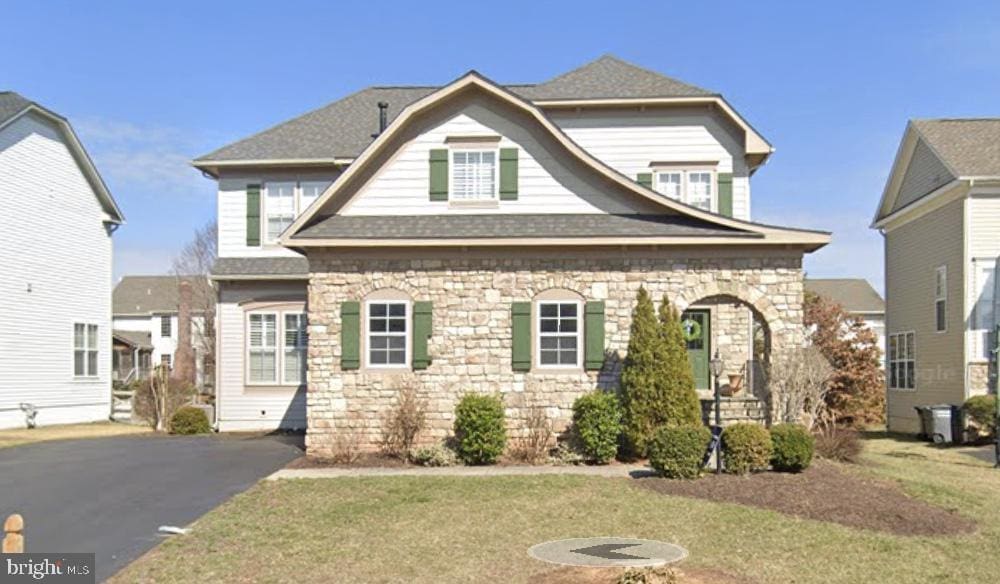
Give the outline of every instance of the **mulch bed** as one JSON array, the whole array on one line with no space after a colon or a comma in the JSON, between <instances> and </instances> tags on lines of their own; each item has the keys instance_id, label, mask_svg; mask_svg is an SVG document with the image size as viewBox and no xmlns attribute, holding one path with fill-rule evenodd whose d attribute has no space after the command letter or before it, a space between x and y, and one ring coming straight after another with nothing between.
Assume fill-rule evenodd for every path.
<instances>
[{"instance_id":1,"label":"mulch bed","mask_svg":"<svg viewBox=\"0 0 1000 584\"><path fill-rule=\"evenodd\" d=\"M894 484L846 472L831 462L817 461L808 470L798 474L767 472L744 477L729 475L709 475L697 480L673 480L657 478L646 478L635 481L637 485L664 494L690 497L719 502L734 503L768 509L798 517L836 523L850 527L908 536L942 536L972 533L977 528L974 522L952 510L941 508L907 496Z\"/></svg>"},{"instance_id":2,"label":"mulch bed","mask_svg":"<svg viewBox=\"0 0 1000 584\"><path fill-rule=\"evenodd\" d=\"M285 468L290 469L338 468L401 468L415 466L399 458L387 456L377 453L364 453L358 459L350 463L339 463L329 459L307 456L299 457L288 464Z\"/></svg>"}]
</instances>

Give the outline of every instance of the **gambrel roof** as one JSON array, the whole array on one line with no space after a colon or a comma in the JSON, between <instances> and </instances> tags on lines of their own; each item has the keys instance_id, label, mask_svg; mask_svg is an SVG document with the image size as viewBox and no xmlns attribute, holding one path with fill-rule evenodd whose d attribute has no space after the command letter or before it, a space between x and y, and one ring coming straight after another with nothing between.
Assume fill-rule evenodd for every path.
<instances>
[{"instance_id":1,"label":"gambrel roof","mask_svg":"<svg viewBox=\"0 0 1000 584\"><path fill-rule=\"evenodd\" d=\"M409 87L370 87L195 159L193 165L215 175L220 167L255 164L280 164L325 165L351 162L366 148L378 132L378 103L388 103L387 116L390 123L408 106L441 89L438 85ZM609 54L592 62L543 83L506 85L505 89L538 105L555 107L568 101L575 103L663 100L670 103L714 103L752 136L747 138L764 157L771 152L770 146L716 93L631 64Z\"/></svg>"}]
</instances>

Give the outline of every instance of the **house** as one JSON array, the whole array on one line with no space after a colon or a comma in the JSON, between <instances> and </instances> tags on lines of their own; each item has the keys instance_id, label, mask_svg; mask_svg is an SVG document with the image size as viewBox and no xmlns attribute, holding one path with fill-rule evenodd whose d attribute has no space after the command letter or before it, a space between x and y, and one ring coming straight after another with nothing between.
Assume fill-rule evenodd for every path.
<instances>
[{"instance_id":1,"label":"house","mask_svg":"<svg viewBox=\"0 0 1000 584\"><path fill-rule=\"evenodd\" d=\"M0 92L0 199L5 205L0 217L0 298L0 428L23 427L26 423L26 410L34 410L38 425L105 420L109 418L111 398L111 308L112 234L125 218L66 118L14 92Z\"/></svg>"},{"instance_id":2,"label":"house","mask_svg":"<svg viewBox=\"0 0 1000 584\"><path fill-rule=\"evenodd\" d=\"M113 332L115 347L113 355L113 375L115 380L124 383L147 377L153 366L161 365L169 369L173 367L179 343L180 325L179 315L181 304L181 282L187 282L192 289L191 345L195 353L196 381L200 387L204 382L204 359L211 332L206 330L205 313L210 312L214 301L214 291L206 278L197 276L183 276L162 275L158 276L123 276L113 290Z\"/></svg>"},{"instance_id":3,"label":"house","mask_svg":"<svg viewBox=\"0 0 1000 584\"><path fill-rule=\"evenodd\" d=\"M860 278L838 278L826 279L806 278L804 282L806 292L815 294L826 298L838 304L852 317L860 318L875 334L880 348L885 348L885 304L882 298L866 279ZM885 366L885 354L883 350L882 363Z\"/></svg>"},{"instance_id":4,"label":"house","mask_svg":"<svg viewBox=\"0 0 1000 584\"><path fill-rule=\"evenodd\" d=\"M1000 119L932 119L911 121L907 126L872 225L884 235L887 349L887 400L889 429L911 433L920 430L914 406L933 404L960 404L969 397L987 392L989 383L990 332L995 322L993 275L1000 249Z\"/></svg>"},{"instance_id":5,"label":"house","mask_svg":"<svg viewBox=\"0 0 1000 584\"><path fill-rule=\"evenodd\" d=\"M616 387L637 290L644 285L658 302L664 293L683 311L688 347L699 389L711 396L708 361L717 350L726 362L726 374L739 375L770 354L802 343L802 257L830 241L827 233L762 225L750 221L750 177L770 158L772 146L722 96L607 56L541 84L502 86L473 71L442 87L371 87L195 160L193 165L219 180L219 257L212 276L219 286L218 426L223 430L269 427L307 427L308 451L329 455L344 436L374 448L400 383L417 382L428 409L427 441L447 436L458 395L470 391L503 393L513 433L520 432L528 415L542 408L557 430L566 427L574 398L598 387Z\"/></svg>"}]
</instances>

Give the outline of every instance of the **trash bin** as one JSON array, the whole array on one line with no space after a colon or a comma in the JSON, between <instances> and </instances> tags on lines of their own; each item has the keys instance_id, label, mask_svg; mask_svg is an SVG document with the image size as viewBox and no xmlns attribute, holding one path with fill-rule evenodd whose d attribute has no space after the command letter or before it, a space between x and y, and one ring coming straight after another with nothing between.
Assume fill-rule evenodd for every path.
<instances>
[{"instance_id":1,"label":"trash bin","mask_svg":"<svg viewBox=\"0 0 1000 584\"><path fill-rule=\"evenodd\" d=\"M947 404L920 406L915 407L921 419L922 435L937 444L956 443L963 443L964 425L961 407Z\"/></svg>"}]
</instances>

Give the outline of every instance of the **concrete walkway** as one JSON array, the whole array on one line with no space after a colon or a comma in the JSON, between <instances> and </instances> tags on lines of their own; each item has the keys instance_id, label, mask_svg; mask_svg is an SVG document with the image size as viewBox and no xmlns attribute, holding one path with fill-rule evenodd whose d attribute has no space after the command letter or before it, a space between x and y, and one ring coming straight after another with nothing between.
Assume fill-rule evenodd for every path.
<instances>
[{"instance_id":1,"label":"concrete walkway","mask_svg":"<svg viewBox=\"0 0 1000 584\"><path fill-rule=\"evenodd\" d=\"M372 467L352 468L336 467L332 468L282 469L268 476L266 480L295 479L318 479L356 477L382 477L405 476L442 477L517 476L556 475L578 475L623 478L636 478L654 475L648 466L617 464L600 466L573 465L561 466L465 466L443 467L402 467L394 468Z\"/></svg>"}]
</instances>

